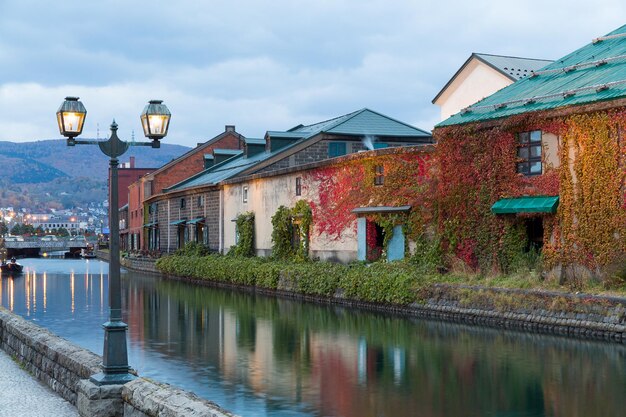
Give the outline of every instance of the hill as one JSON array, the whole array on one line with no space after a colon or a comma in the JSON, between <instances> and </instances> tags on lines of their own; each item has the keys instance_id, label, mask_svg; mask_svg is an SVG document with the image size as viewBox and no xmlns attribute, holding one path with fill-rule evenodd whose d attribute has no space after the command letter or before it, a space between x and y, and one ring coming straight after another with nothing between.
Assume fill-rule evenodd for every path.
<instances>
[{"instance_id":1,"label":"hill","mask_svg":"<svg viewBox=\"0 0 626 417\"><path fill-rule=\"evenodd\" d=\"M0 178L0 207L11 206L17 208L27 207L33 210L49 208L64 208L80 205L86 205L91 202L101 202L107 198L107 183L109 158L101 152L98 146L79 145L74 147L68 147L65 141L59 139L17 143L4 141L0 141L0 164L3 174ZM120 163L128 162L131 156L135 156L135 167L157 168L186 152L190 149L181 145L162 144L160 149L140 146L132 147L120 158Z\"/></svg>"}]
</instances>

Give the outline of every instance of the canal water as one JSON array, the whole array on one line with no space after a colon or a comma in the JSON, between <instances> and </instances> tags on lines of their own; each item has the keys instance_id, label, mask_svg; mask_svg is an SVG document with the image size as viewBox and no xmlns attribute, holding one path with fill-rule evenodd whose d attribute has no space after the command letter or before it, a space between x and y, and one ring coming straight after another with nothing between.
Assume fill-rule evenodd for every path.
<instances>
[{"instance_id":1,"label":"canal water","mask_svg":"<svg viewBox=\"0 0 626 417\"><path fill-rule=\"evenodd\" d=\"M301 417L312 416L372 417L439 416L521 417L526 416L624 416L623 394L626 390L625 346L466 326L434 321L393 317L331 306L321 306L189 285L135 272L122 273L124 318L129 327L129 362L141 375L175 385L204 397L241 416ZM100 325L108 319L107 263L95 260L24 259L25 273L19 277L0 277L0 300L4 307L81 346L101 354L103 333Z\"/></svg>"}]
</instances>

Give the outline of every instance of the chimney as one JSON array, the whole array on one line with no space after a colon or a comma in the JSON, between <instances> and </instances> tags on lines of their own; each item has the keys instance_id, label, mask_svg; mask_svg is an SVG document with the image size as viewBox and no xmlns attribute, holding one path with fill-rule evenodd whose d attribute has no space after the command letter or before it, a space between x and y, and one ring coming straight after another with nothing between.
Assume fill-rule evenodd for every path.
<instances>
[{"instance_id":1,"label":"chimney","mask_svg":"<svg viewBox=\"0 0 626 417\"><path fill-rule=\"evenodd\" d=\"M135 158L134 156L130 156L130 169L135 168Z\"/></svg>"},{"instance_id":2,"label":"chimney","mask_svg":"<svg viewBox=\"0 0 626 417\"><path fill-rule=\"evenodd\" d=\"M225 125L225 132L235 132L235 125Z\"/></svg>"}]
</instances>

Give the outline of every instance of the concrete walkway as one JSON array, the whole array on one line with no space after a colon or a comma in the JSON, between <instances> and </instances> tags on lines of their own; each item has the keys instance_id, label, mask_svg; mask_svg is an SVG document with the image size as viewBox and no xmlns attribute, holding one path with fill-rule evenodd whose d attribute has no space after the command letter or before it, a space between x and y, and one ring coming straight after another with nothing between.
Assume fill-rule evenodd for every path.
<instances>
[{"instance_id":1,"label":"concrete walkway","mask_svg":"<svg viewBox=\"0 0 626 417\"><path fill-rule=\"evenodd\" d=\"M78 413L76 408L18 366L6 352L0 350L0 417L77 417Z\"/></svg>"}]
</instances>

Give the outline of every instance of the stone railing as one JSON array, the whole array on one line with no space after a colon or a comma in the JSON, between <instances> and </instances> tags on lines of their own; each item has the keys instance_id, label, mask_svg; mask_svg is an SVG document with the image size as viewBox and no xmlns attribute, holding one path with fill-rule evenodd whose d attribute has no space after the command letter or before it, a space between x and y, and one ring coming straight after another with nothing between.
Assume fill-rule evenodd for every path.
<instances>
[{"instance_id":1,"label":"stone railing","mask_svg":"<svg viewBox=\"0 0 626 417\"><path fill-rule=\"evenodd\" d=\"M185 416L230 417L235 416L209 401L202 399L193 394L171 386L142 378L137 378L124 385L114 385L96 386L88 378L92 375L101 371L101 357L85 349L79 347L26 320L0 307L0 348L10 355L36 378L43 382L62 397L77 407L80 415L84 417L151 417L162 416L181 417Z\"/></svg>"},{"instance_id":2,"label":"stone railing","mask_svg":"<svg viewBox=\"0 0 626 417\"><path fill-rule=\"evenodd\" d=\"M77 385L80 380L100 371L101 357L87 350L78 347L44 329L29 322L1 307L0 308L0 348L10 355L35 377L43 382L62 397L73 404L77 402Z\"/></svg>"}]
</instances>

